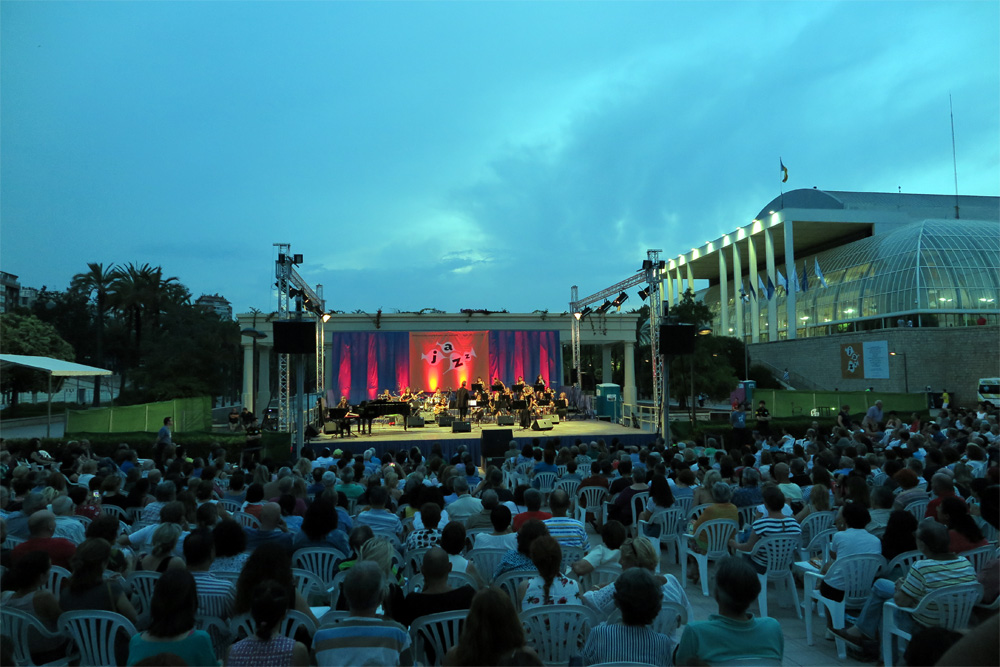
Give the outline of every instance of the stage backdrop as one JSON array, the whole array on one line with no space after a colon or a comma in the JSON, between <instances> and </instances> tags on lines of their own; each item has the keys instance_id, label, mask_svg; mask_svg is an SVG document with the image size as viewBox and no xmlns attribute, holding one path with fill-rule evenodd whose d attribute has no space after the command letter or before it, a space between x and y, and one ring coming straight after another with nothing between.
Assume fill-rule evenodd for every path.
<instances>
[{"instance_id":1,"label":"stage backdrop","mask_svg":"<svg viewBox=\"0 0 1000 667\"><path fill-rule=\"evenodd\" d=\"M487 331L470 332L413 332L409 333L410 347L409 377L413 390L436 391L439 387L446 390L457 390L463 380L468 388L480 376L488 383L490 351Z\"/></svg>"},{"instance_id":2,"label":"stage backdrop","mask_svg":"<svg viewBox=\"0 0 1000 667\"><path fill-rule=\"evenodd\" d=\"M328 359L332 372L330 387L337 399L346 394L351 404L371 399L386 388L397 395L402 387L410 386L415 390L434 391L439 387L457 389L463 379L470 385L480 376L488 383L497 376L508 385L513 384L519 375L530 385L539 373L552 386L559 386L562 382L559 331L380 332L335 332L327 335L330 352Z\"/></svg>"}]
</instances>

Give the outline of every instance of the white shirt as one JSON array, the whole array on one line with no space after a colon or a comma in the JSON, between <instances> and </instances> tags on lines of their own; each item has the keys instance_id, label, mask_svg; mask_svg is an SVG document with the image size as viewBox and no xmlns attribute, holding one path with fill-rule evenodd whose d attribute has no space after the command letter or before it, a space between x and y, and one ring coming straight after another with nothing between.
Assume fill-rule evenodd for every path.
<instances>
[{"instance_id":1,"label":"white shirt","mask_svg":"<svg viewBox=\"0 0 1000 667\"><path fill-rule=\"evenodd\" d=\"M881 555L881 542L878 537L863 529L848 528L835 534L832 539L830 550L839 559L847 556L861 554ZM835 572L833 576L827 575L824 580L830 587L843 591L847 587L843 576Z\"/></svg>"}]
</instances>

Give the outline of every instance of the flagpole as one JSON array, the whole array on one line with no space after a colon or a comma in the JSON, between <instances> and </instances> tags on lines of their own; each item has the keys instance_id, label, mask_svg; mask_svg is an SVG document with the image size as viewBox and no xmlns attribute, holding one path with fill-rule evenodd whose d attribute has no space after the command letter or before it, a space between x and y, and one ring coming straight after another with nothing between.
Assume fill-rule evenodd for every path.
<instances>
[{"instance_id":1,"label":"flagpole","mask_svg":"<svg viewBox=\"0 0 1000 667\"><path fill-rule=\"evenodd\" d=\"M959 196L957 172L957 160L955 140L954 119L952 101L952 97L949 93L949 104L951 123L951 130L953 150L953 161L955 188L955 219L959 219Z\"/></svg>"}]
</instances>

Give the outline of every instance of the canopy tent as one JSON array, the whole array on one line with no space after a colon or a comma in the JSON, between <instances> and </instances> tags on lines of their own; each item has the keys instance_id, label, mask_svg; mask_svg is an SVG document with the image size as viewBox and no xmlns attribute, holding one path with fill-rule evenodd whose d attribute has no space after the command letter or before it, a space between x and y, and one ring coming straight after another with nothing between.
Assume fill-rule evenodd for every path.
<instances>
[{"instance_id":1,"label":"canopy tent","mask_svg":"<svg viewBox=\"0 0 1000 667\"><path fill-rule=\"evenodd\" d=\"M79 377L111 375L112 371L47 357L7 354L0 354L0 373L4 372L14 366L27 368L44 372L48 374L48 418L46 426L47 438L50 434L51 416L52 377Z\"/></svg>"}]
</instances>

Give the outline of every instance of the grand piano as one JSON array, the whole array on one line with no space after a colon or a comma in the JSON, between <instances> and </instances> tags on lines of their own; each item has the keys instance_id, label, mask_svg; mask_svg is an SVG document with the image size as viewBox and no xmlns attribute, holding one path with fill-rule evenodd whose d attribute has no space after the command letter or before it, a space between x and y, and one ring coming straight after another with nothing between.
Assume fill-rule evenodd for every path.
<instances>
[{"instance_id":1,"label":"grand piano","mask_svg":"<svg viewBox=\"0 0 1000 667\"><path fill-rule=\"evenodd\" d=\"M367 434L371 434L372 421L376 418L391 415L401 415L404 427L406 430L406 419L411 413L410 405L405 402L378 399L369 401L364 401L349 410L333 408L328 410L328 419L338 425L338 431L342 436L345 429L350 434L350 420L357 420L358 432L363 433L367 425Z\"/></svg>"}]
</instances>

